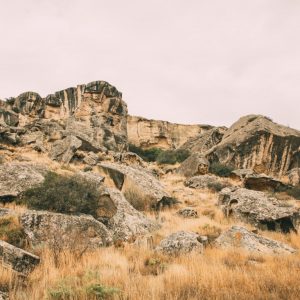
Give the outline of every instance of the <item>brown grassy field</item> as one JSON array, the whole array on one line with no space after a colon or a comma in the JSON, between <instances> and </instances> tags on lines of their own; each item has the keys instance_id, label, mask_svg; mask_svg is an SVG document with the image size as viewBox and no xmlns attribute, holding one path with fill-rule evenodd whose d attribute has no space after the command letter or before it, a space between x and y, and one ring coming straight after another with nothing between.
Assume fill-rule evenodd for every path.
<instances>
[{"instance_id":1,"label":"brown grassy field","mask_svg":"<svg viewBox=\"0 0 300 300\"><path fill-rule=\"evenodd\" d=\"M46 248L29 249L41 257L41 263L26 280L19 278L9 270L0 267L0 288L11 288L10 297L17 300L36 299L125 299L139 300L176 299L299 299L300 291L299 279L300 275L300 254L281 256L245 253L240 250L221 250L208 246L203 254L194 253L177 257L170 257L159 254L150 249L132 244L123 244L118 248L114 247L99 249L95 251L86 252L80 257L74 253L67 251L62 251L56 259L60 263L55 264L55 253ZM184 187L181 177L167 176L162 181L168 190L182 202L177 208L164 210L158 216L163 228L153 234L154 246L158 244L161 239L173 232L180 230L189 230L204 234L213 234L224 230L234 224L240 224L251 229L248 225L224 218L222 213L216 206L217 194L206 190L194 190ZM264 236L285 242L296 248L300 249L300 236L294 233L285 235L280 233L263 232ZM198 210L199 218L195 219L183 219L176 214L177 209L188 205ZM148 216L152 218L158 218L149 211ZM21 210L27 209L22 206Z\"/></svg>"}]
</instances>

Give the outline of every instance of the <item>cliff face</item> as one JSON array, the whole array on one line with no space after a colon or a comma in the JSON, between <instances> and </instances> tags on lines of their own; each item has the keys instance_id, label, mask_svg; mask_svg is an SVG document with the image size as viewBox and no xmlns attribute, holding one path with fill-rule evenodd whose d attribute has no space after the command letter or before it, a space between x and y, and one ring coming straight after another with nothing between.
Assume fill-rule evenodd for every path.
<instances>
[{"instance_id":1,"label":"cliff face","mask_svg":"<svg viewBox=\"0 0 300 300\"><path fill-rule=\"evenodd\" d=\"M129 143L130 143L143 148L147 148L156 147L164 149L172 149L180 147L184 143L191 138L196 136L212 128L212 126L206 125L190 125L176 124L164 121L152 120L147 119L140 117L132 116L128 116L127 126Z\"/></svg>"},{"instance_id":2,"label":"cliff face","mask_svg":"<svg viewBox=\"0 0 300 300\"><path fill-rule=\"evenodd\" d=\"M241 118L226 131L221 141L207 152L206 155L212 161L218 161L224 164L229 164L235 166L236 168L253 169L259 173L263 173L280 176L284 175L289 170L300 166L300 132L296 130L272 122L269 118L258 115L250 115Z\"/></svg>"},{"instance_id":3,"label":"cliff face","mask_svg":"<svg viewBox=\"0 0 300 300\"><path fill-rule=\"evenodd\" d=\"M31 144L38 148L42 151L49 152L52 158L59 160L64 158L65 162L69 161L77 149L82 150L95 152L104 149L116 151L122 151L127 149L127 105L122 99L122 94L114 87L108 83L103 81L96 81L85 85L81 85L56 92L44 98L33 92L25 92L15 98L11 98L6 101L0 101L0 141L20 146Z\"/></svg>"}]
</instances>

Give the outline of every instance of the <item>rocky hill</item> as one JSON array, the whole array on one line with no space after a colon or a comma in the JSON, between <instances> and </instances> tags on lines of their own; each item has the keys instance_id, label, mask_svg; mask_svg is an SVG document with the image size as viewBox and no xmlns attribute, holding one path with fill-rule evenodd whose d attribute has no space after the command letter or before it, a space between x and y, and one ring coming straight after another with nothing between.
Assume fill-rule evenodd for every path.
<instances>
[{"instance_id":1,"label":"rocky hill","mask_svg":"<svg viewBox=\"0 0 300 300\"><path fill-rule=\"evenodd\" d=\"M271 299L297 299L300 292L298 281L300 274L300 132L275 123L267 117L256 115L244 116L229 128L204 125L183 125L129 116L121 92L107 82L95 81L43 97L31 91L0 102L0 262L0 299L198 299L200 294L203 299L268 299L272 292ZM129 144L134 144L133 152L128 152Z\"/></svg>"}]
</instances>

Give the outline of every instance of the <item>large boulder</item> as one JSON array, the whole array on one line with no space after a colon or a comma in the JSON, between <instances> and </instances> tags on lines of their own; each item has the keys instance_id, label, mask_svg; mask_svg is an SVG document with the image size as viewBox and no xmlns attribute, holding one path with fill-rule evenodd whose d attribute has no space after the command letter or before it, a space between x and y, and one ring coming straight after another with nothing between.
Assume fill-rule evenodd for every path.
<instances>
[{"instance_id":1,"label":"large boulder","mask_svg":"<svg viewBox=\"0 0 300 300\"><path fill-rule=\"evenodd\" d=\"M162 252L162 253L170 255L176 255L185 254L193 251L198 253L202 253L204 248L202 243L201 242L201 237L197 234L192 232L180 231L175 233L174 233L162 240L158 246L156 247L156 251Z\"/></svg>"},{"instance_id":2,"label":"large boulder","mask_svg":"<svg viewBox=\"0 0 300 300\"><path fill-rule=\"evenodd\" d=\"M219 187L223 187L232 185L225 179L221 179L221 178L214 175L210 175L206 174L208 175L195 176L188 179L184 182L184 185L191 188L198 189L212 188L213 189Z\"/></svg>"},{"instance_id":3,"label":"large boulder","mask_svg":"<svg viewBox=\"0 0 300 300\"><path fill-rule=\"evenodd\" d=\"M211 162L214 161L226 165L230 165L236 168L252 169L259 173L264 173L270 175L275 175L280 176L285 175L288 170L299 167L300 161L300 131L274 123L269 118L258 115L250 115L241 118L226 131L221 142L206 152L206 156Z\"/></svg>"},{"instance_id":4,"label":"large boulder","mask_svg":"<svg viewBox=\"0 0 300 300\"><path fill-rule=\"evenodd\" d=\"M47 171L45 167L40 165L28 163L6 163L1 165L0 166L0 200L5 201L11 200L26 190L44 181L44 176Z\"/></svg>"},{"instance_id":5,"label":"large boulder","mask_svg":"<svg viewBox=\"0 0 300 300\"><path fill-rule=\"evenodd\" d=\"M251 189L259 191L280 192L288 189L288 186L279 180L271 177L264 174L254 174L250 175L250 174L244 177L244 185L247 189Z\"/></svg>"},{"instance_id":6,"label":"large boulder","mask_svg":"<svg viewBox=\"0 0 300 300\"><path fill-rule=\"evenodd\" d=\"M150 204L156 206L163 202L168 200L170 197L164 189L162 185L151 173L151 172L141 167L135 166L129 166L121 164L113 163L102 163L98 165L100 170L104 175L107 179L111 179L115 187L120 190L125 194L128 191L134 190L135 195L142 197L144 201L146 201Z\"/></svg>"},{"instance_id":7,"label":"large boulder","mask_svg":"<svg viewBox=\"0 0 300 300\"><path fill-rule=\"evenodd\" d=\"M87 215L69 215L44 211L26 211L19 216L20 223L29 239L32 244L35 245L43 243L46 243L52 246L58 245L59 246L71 247L77 244L82 243L91 248L94 248L111 245L112 241L112 237L110 232L106 227L106 226L91 216Z\"/></svg>"},{"instance_id":8,"label":"large boulder","mask_svg":"<svg viewBox=\"0 0 300 300\"><path fill-rule=\"evenodd\" d=\"M224 249L231 248L240 248L247 251L268 254L291 254L296 252L296 250L288 245L271 239L266 238L262 236L249 231L245 228L240 226L232 226L230 229L224 232L215 240L214 244L219 247Z\"/></svg>"},{"instance_id":9,"label":"large boulder","mask_svg":"<svg viewBox=\"0 0 300 300\"><path fill-rule=\"evenodd\" d=\"M300 213L299 208L287 205L274 198L269 196L263 192L250 190L243 188L225 188L220 193L219 198L219 202L226 216L232 216L249 223L263 230L280 231L284 233L297 230L300 222Z\"/></svg>"},{"instance_id":10,"label":"large boulder","mask_svg":"<svg viewBox=\"0 0 300 300\"><path fill-rule=\"evenodd\" d=\"M209 162L201 153L197 152L195 153L194 153L185 160L184 160L180 166L177 170L178 173L187 177L188 177L207 174L209 170Z\"/></svg>"},{"instance_id":11,"label":"large boulder","mask_svg":"<svg viewBox=\"0 0 300 300\"><path fill-rule=\"evenodd\" d=\"M38 265L40 261L39 257L21 249L14 246L4 241L0 241L0 257L4 266L8 266L12 268L13 270L23 274L27 275Z\"/></svg>"},{"instance_id":12,"label":"large boulder","mask_svg":"<svg viewBox=\"0 0 300 300\"><path fill-rule=\"evenodd\" d=\"M115 212L113 215L106 217L105 223L112 233L114 241L132 241L138 237L145 235L160 228L159 224L149 219L143 214L132 207L124 197L122 193L115 189L110 188L105 191L102 195L103 198L107 197L112 200L112 201L115 206ZM101 219L103 222L103 217Z\"/></svg>"}]
</instances>

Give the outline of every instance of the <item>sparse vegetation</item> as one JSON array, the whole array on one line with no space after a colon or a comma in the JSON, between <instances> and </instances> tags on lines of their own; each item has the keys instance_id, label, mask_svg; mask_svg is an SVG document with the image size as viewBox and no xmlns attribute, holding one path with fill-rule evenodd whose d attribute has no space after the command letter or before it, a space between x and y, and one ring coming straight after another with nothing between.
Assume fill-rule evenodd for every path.
<instances>
[{"instance_id":1,"label":"sparse vegetation","mask_svg":"<svg viewBox=\"0 0 300 300\"><path fill-rule=\"evenodd\" d=\"M95 215L98 207L99 195L97 185L80 177L72 176L71 177L59 175L50 171L45 177L44 182L39 185L28 190L21 196L20 202L26 204L29 208L36 209L45 210L62 213L82 213Z\"/></svg>"},{"instance_id":2,"label":"sparse vegetation","mask_svg":"<svg viewBox=\"0 0 300 300\"><path fill-rule=\"evenodd\" d=\"M229 177L229 176L234 169L233 167L225 165L218 163L213 163L210 165L209 172L211 173L221 177Z\"/></svg>"},{"instance_id":3,"label":"sparse vegetation","mask_svg":"<svg viewBox=\"0 0 300 300\"><path fill-rule=\"evenodd\" d=\"M155 148L143 149L134 145L130 144L129 147L129 151L133 152L139 155L144 160L148 162L152 162L156 161L160 164L175 164L175 163L184 161L185 159L189 157L190 153L188 150L180 150L182 149L174 150L163 150L159 148Z\"/></svg>"}]
</instances>

